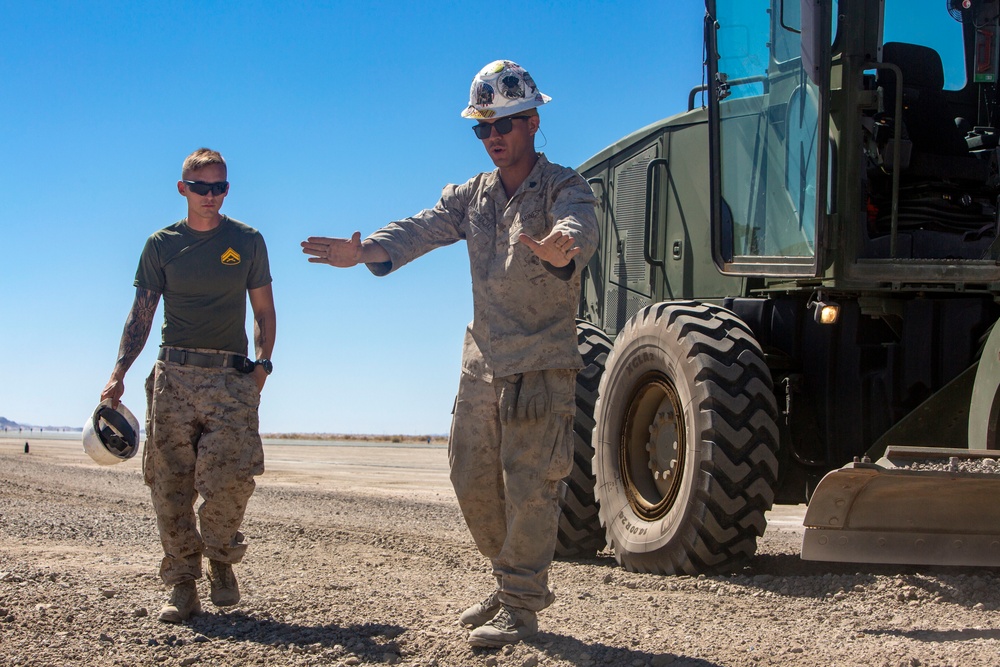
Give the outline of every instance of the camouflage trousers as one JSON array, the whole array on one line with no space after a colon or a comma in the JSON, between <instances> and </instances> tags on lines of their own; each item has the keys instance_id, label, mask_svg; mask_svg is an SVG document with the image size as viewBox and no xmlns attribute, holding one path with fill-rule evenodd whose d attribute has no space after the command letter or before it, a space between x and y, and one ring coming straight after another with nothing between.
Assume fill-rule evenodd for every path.
<instances>
[{"instance_id":1,"label":"camouflage trousers","mask_svg":"<svg viewBox=\"0 0 1000 667\"><path fill-rule=\"evenodd\" d=\"M173 585L202 577L202 556L228 563L240 562L247 548L240 528L248 501L255 488L254 476L264 472L263 445L258 433L259 392L253 376L231 369L207 369L158 361L146 382L147 404L146 441L143 458L144 482L149 486L164 555L159 574L166 584ZM195 517L194 505L199 494L203 500Z\"/></svg>"},{"instance_id":2,"label":"camouflage trousers","mask_svg":"<svg viewBox=\"0 0 1000 667\"><path fill-rule=\"evenodd\" d=\"M462 374L453 419L449 443L450 476L466 523L480 552L490 559L503 603L536 611L545 608L555 599L548 587L548 572L556 544L563 478L571 472L573 457L573 421L575 410L575 370L557 369L535 371L487 382ZM529 407L527 419L519 407Z\"/></svg>"}]
</instances>

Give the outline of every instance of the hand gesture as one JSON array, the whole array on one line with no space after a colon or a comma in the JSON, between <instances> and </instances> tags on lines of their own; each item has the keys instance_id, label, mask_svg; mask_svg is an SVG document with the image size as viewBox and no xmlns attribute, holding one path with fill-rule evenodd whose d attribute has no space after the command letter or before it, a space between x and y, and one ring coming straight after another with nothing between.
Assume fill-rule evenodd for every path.
<instances>
[{"instance_id":1,"label":"hand gesture","mask_svg":"<svg viewBox=\"0 0 1000 667\"><path fill-rule=\"evenodd\" d=\"M355 232L350 239L319 237L309 237L307 241L300 243L304 253L312 256L307 260L311 263L321 263L343 268L353 267L361 262L362 254L362 245L360 232Z\"/></svg>"},{"instance_id":2,"label":"hand gesture","mask_svg":"<svg viewBox=\"0 0 1000 667\"><path fill-rule=\"evenodd\" d=\"M521 233L518 240L528 246L537 257L554 267L559 268L567 266L582 249L576 245L575 239L568 233L563 231L554 230L539 242L526 234Z\"/></svg>"}]
</instances>

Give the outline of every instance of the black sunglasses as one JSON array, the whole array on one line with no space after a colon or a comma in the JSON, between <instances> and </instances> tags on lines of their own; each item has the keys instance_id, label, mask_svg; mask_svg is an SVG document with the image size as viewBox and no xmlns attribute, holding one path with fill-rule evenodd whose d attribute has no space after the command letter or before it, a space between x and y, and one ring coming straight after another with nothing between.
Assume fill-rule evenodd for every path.
<instances>
[{"instance_id":1,"label":"black sunglasses","mask_svg":"<svg viewBox=\"0 0 1000 667\"><path fill-rule=\"evenodd\" d=\"M477 138L482 140L490 137L494 128L500 135L505 135L511 132L513 127L513 119L526 119L530 116L522 115L516 115L503 117L491 124L487 123L480 123L473 126L473 130Z\"/></svg>"},{"instance_id":2,"label":"black sunglasses","mask_svg":"<svg viewBox=\"0 0 1000 667\"><path fill-rule=\"evenodd\" d=\"M182 182L186 184L191 191L198 195L203 196L208 195L210 192L214 195L218 196L227 192L229 185L228 181L216 182L207 182L183 180Z\"/></svg>"}]
</instances>

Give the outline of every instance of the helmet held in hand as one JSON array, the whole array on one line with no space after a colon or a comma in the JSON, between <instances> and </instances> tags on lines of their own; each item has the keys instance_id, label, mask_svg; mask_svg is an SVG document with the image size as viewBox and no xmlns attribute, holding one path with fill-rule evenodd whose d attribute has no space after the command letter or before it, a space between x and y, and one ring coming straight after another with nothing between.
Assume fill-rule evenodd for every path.
<instances>
[{"instance_id":1,"label":"helmet held in hand","mask_svg":"<svg viewBox=\"0 0 1000 667\"><path fill-rule=\"evenodd\" d=\"M117 409L111 407L109 400L105 400L95 410L84 426L83 433L83 450L99 465L113 465L132 458L138 450L139 438L139 425L137 420L124 404L119 403Z\"/></svg>"}]
</instances>

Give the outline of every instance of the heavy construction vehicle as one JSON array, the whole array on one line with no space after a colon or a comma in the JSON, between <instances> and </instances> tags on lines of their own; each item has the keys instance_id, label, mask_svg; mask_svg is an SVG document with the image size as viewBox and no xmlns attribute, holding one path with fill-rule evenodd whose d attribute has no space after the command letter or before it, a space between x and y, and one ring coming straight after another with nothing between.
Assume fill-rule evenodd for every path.
<instances>
[{"instance_id":1,"label":"heavy construction vehicle","mask_svg":"<svg viewBox=\"0 0 1000 667\"><path fill-rule=\"evenodd\" d=\"M1000 243L997 92L1000 0L707 0L705 23L706 84L691 91L687 111L640 129L603 150L579 168L599 199L602 244L585 271L578 332L587 367L578 380L577 457L561 519L559 555L594 553L607 540L620 564L634 571L687 574L731 571L749 563L773 503L807 503L802 557L819 560L1000 566L1000 468L996 468L1000 370Z\"/></svg>"}]
</instances>

